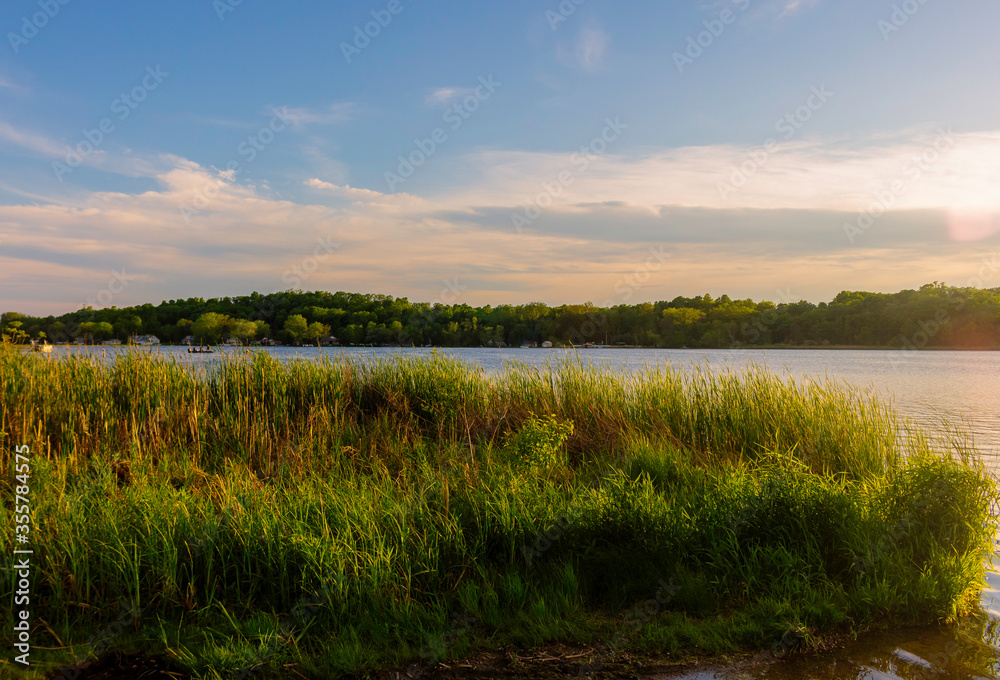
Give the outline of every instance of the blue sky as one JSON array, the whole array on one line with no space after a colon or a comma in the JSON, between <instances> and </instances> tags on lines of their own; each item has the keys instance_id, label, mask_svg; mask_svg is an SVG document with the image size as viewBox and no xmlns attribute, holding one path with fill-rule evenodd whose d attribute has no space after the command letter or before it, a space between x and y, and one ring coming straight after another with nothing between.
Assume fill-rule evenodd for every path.
<instances>
[{"instance_id":1,"label":"blue sky","mask_svg":"<svg viewBox=\"0 0 1000 680\"><path fill-rule=\"evenodd\" d=\"M192 296L222 296L296 288L378 292L430 301L457 289L459 302L629 303L698 294L824 300L844 289L896 290L935 281L1000 287L995 254L1000 248L999 45L995 39L1000 7L993 1L729 0L678 3L589 0L480 2L402 0L344 3L187 0L171 3L85 3L80 0L9 0L0 20L0 309L47 313Z\"/></svg>"}]
</instances>

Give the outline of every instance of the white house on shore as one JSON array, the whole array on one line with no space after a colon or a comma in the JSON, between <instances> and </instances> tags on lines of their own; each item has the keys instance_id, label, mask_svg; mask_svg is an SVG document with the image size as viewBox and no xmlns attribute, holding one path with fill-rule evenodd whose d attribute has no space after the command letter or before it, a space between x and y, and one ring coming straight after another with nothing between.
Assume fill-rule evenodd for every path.
<instances>
[{"instance_id":1,"label":"white house on shore","mask_svg":"<svg viewBox=\"0 0 1000 680\"><path fill-rule=\"evenodd\" d=\"M160 340L157 336L153 335L141 335L133 338L133 344L138 345L149 346L162 344Z\"/></svg>"}]
</instances>

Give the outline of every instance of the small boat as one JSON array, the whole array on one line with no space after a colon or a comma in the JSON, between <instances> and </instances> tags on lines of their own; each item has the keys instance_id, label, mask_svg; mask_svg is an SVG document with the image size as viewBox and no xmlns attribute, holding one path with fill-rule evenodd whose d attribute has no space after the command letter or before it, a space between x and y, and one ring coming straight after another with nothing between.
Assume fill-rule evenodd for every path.
<instances>
[{"instance_id":1,"label":"small boat","mask_svg":"<svg viewBox=\"0 0 1000 680\"><path fill-rule=\"evenodd\" d=\"M210 347L205 347L203 346L198 348L192 347L187 348L188 353L213 353L216 351Z\"/></svg>"}]
</instances>

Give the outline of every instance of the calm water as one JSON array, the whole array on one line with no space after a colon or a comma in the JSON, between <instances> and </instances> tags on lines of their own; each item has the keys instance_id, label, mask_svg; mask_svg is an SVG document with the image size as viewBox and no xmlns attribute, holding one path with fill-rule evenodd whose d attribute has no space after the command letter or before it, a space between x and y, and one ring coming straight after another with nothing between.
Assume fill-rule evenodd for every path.
<instances>
[{"instance_id":1,"label":"calm water","mask_svg":"<svg viewBox=\"0 0 1000 680\"><path fill-rule=\"evenodd\" d=\"M988 565L986 586L981 597L981 611L952 626L907 629L868 634L832 652L792 655L785 659L679 675L668 676L674 680L980 680L1000 678L1000 575L996 570L998 564Z\"/></svg>"},{"instance_id":2,"label":"calm water","mask_svg":"<svg viewBox=\"0 0 1000 680\"><path fill-rule=\"evenodd\" d=\"M713 370L739 369L757 363L780 375L797 380L834 380L873 390L923 427L943 435L945 421L965 427L984 456L1000 468L1000 352L935 352L787 350L748 351L591 349L578 351L581 360L617 370L641 369L645 365L668 365L683 369L701 365ZM982 594L980 612L957 625L894 631L865 636L833 652L801 655L745 667L725 668L678 676L682 680L876 680L985 679L1000 678L1000 557L987 564L987 585ZM440 349L442 353L496 372L510 359L539 367L574 356L571 350ZM428 355L432 350L419 348L272 348L265 350L281 358L313 358L344 355L357 358ZM159 352L179 355L184 361L206 364L220 355L188 355L184 349L163 347Z\"/></svg>"}]
</instances>

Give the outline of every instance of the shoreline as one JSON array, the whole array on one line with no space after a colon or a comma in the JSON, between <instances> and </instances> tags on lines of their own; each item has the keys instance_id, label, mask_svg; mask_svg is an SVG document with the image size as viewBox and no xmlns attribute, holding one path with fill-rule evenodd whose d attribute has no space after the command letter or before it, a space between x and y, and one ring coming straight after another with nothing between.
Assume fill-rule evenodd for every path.
<instances>
[{"instance_id":1,"label":"shoreline","mask_svg":"<svg viewBox=\"0 0 1000 680\"><path fill-rule=\"evenodd\" d=\"M556 346L551 348L531 347L506 347L500 348L480 346L453 346L441 345L430 347L391 345L325 345L318 347L314 345L288 345L272 346L250 345L241 346L227 345L213 346L216 350L279 349L321 349L326 350L349 349L427 349L450 350L454 349L467 350L529 351L542 350L637 350L703 352L707 351L726 352L779 350L798 351L858 351L910 353L919 352L1000 352L1000 347L926 347L915 349L895 347L844 345L750 345L738 347L711 347L703 348L681 347L661 347L629 345L625 346L614 345L586 347L582 346ZM131 349L152 350L158 348L185 348L189 345L162 343L158 345L96 345L52 344L53 349L67 348L76 349ZM30 346L14 346L26 351L30 351Z\"/></svg>"}]
</instances>

